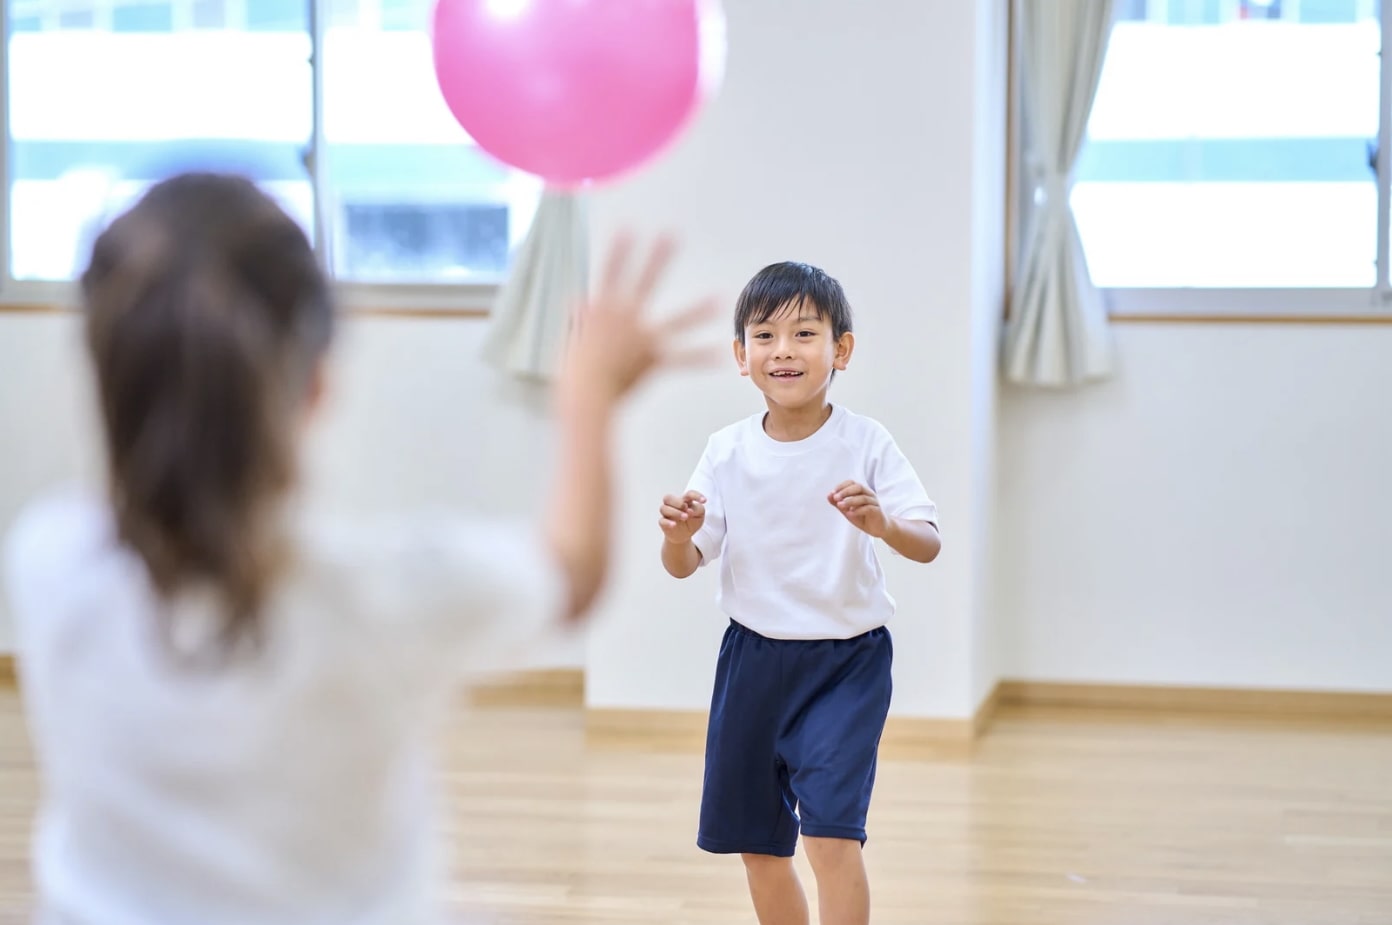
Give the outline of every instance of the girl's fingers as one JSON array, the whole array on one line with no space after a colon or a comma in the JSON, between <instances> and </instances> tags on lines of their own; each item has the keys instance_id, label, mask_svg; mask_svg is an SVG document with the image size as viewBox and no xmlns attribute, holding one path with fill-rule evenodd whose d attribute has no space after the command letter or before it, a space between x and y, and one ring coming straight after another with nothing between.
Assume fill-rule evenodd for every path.
<instances>
[{"instance_id":1,"label":"girl's fingers","mask_svg":"<svg viewBox=\"0 0 1392 925\"><path fill-rule=\"evenodd\" d=\"M665 234L659 237L645 264L633 293L630 308L635 311L641 311L651 300L672 257L675 249L675 242L670 236Z\"/></svg>"},{"instance_id":2,"label":"girl's fingers","mask_svg":"<svg viewBox=\"0 0 1392 925\"><path fill-rule=\"evenodd\" d=\"M596 297L600 299L611 299L617 295L624 270L633 244L631 235L625 231L617 234L611 244L605 263Z\"/></svg>"},{"instance_id":3,"label":"girl's fingers","mask_svg":"<svg viewBox=\"0 0 1392 925\"><path fill-rule=\"evenodd\" d=\"M661 362L664 366L686 368L700 368L716 366L726 360L730 354L728 345L665 351L661 357Z\"/></svg>"},{"instance_id":4,"label":"girl's fingers","mask_svg":"<svg viewBox=\"0 0 1392 925\"><path fill-rule=\"evenodd\" d=\"M710 296L666 318L661 321L662 326L669 334L683 331L719 317L721 310L721 300L714 296Z\"/></svg>"}]
</instances>

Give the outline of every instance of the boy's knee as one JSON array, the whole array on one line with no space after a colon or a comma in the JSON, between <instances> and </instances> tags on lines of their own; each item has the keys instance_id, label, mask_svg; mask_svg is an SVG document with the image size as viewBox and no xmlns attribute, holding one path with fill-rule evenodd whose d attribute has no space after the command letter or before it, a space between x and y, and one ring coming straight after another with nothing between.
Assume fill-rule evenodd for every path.
<instances>
[{"instance_id":1,"label":"boy's knee","mask_svg":"<svg viewBox=\"0 0 1392 925\"><path fill-rule=\"evenodd\" d=\"M792 858L766 854L744 853L741 857L748 873L751 878L757 878L775 876L784 876L792 867Z\"/></svg>"},{"instance_id":2,"label":"boy's knee","mask_svg":"<svg viewBox=\"0 0 1392 925\"><path fill-rule=\"evenodd\" d=\"M837 837L825 837L805 836L803 840L804 848L808 860L814 868L833 868L845 864L861 865L863 844L857 839Z\"/></svg>"}]
</instances>

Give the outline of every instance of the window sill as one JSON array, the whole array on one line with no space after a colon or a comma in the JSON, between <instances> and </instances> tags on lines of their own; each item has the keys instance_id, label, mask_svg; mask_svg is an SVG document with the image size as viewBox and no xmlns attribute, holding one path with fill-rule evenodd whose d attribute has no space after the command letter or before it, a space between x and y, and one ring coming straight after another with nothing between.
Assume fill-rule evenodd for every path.
<instances>
[{"instance_id":1,"label":"window sill","mask_svg":"<svg viewBox=\"0 0 1392 925\"><path fill-rule=\"evenodd\" d=\"M1165 289L1114 288L1101 290L1112 323L1252 324L1392 324L1392 294L1370 289Z\"/></svg>"},{"instance_id":2,"label":"window sill","mask_svg":"<svg viewBox=\"0 0 1392 925\"><path fill-rule=\"evenodd\" d=\"M494 285L468 285L460 286L426 285L414 286L345 284L338 287L339 307L345 317L412 318L427 319L450 318L484 318L490 316L499 288ZM56 283L18 283L0 294L0 314L60 314L74 312L79 308L72 284Z\"/></svg>"}]
</instances>

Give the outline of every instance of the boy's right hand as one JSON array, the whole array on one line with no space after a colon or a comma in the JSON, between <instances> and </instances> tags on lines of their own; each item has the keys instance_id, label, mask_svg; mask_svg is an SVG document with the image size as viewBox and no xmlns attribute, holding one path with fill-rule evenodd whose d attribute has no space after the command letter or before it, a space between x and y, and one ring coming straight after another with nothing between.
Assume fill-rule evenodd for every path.
<instances>
[{"instance_id":1,"label":"boy's right hand","mask_svg":"<svg viewBox=\"0 0 1392 925\"><path fill-rule=\"evenodd\" d=\"M689 491L681 497L671 495L665 496L661 505L659 524L668 543L680 545L690 542L704 522L706 497L695 491Z\"/></svg>"}]
</instances>

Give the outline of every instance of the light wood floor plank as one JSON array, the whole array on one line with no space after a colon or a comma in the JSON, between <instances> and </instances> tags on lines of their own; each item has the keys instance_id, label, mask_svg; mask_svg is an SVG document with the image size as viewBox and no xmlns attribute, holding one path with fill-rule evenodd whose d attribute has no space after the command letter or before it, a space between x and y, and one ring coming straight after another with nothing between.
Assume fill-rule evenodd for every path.
<instances>
[{"instance_id":1,"label":"light wood floor plank","mask_svg":"<svg viewBox=\"0 0 1392 925\"><path fill-rule=\"evenodd\" d=\"M1284 724L1252 718L1194 717L1004 706L988 734L969 748L887 756L882 765L867 853L878 925L1392 925L1392 731L1385 725ZM498 925L700 925L753 922L739 860L702 854L693 846L701 776L699 752L588 738L580 711L547 707L467 710L453 724L444 747L452 815L446 822L459 853L448 902L468 920ZM27 833L37 792L16 696L0 691L0 923L23 923L28 900ZM808 867L797 862L811 890Z\"/></svg>"}]
</instances>

